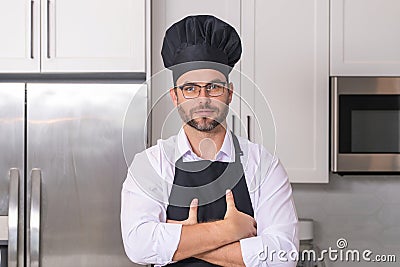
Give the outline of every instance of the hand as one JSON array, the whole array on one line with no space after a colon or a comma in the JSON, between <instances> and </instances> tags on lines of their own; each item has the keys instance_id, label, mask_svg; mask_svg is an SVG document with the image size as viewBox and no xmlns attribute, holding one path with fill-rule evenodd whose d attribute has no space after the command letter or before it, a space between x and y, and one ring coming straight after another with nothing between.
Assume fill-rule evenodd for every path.
<instances>
[{"instance_id":1,"label":"hand","mask_svg":"<svg viewBox=\"0 0 400 267\"><path fill-rule=\"evenodd\" d=\"M235 205L233 194L231 190L227 190L226 197L227 208L226 213L224 219L227 223L226 224L227 229L229 230L229 234L235 237L236 241L245 238L252 237L257 235L256 222L253 217L249 216L249 215L242 212L238 211Z\"/></svg>"},{"instance_id":2,"label":"hand","mask_svg":"<svg viewBox=\"0 0 400 267\"><path fill-rule=\"evenodd\" d=\"M190 205L189 214L187 219L183 221L170 220L169 218L167 221L167 223L172 223L186 225L193 225L198 223L197 217L198 203L198 199L196 198L194 198L191 203Z\"/></svg>"}]
</instances>

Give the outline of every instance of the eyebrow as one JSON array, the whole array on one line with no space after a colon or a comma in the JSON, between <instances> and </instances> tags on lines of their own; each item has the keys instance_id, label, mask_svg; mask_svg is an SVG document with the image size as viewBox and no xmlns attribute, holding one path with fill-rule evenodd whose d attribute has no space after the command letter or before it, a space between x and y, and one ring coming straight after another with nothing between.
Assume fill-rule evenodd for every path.
<instances>
[{"instance_id":1,"label":"eyebrow","mask_svg":"<svg viewBox=\"0 0 400 267\"><path fill-rule=\"evenodd\" d=\"M226 82L221 80L222 79L216 78L218 79L214 79L208 82L208 83L221 82ZM189 81L186 80L184 83L185 84L189 83L190 84L196 83L197 82Z\"/></svg>"}]
</instances>

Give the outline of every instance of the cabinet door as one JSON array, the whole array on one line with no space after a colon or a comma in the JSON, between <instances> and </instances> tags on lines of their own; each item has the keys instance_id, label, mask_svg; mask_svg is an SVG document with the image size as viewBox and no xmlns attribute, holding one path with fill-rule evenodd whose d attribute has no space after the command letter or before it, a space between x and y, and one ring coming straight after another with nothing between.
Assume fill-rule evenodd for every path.
<instances>
[{"instance_id":1,"label":"cabinet door","mask_svg":"<svg viewBox=\"0 0 400 267\"><path fill-rule=\"evenodd\" d=\"M240 35L240 0L221 0L217 1L213 0L196 1L178 0L153 0L152 11L152 79L151 83L152 99L152 144L156 143L157 139L162 138L166 138L178 132L182 124L181 120L173 105L168 93L169 89L173 86L172 75L169 70L165 71L161 55L162 42L166 31L172 24L189 15L213 15L225 21L233 26ZM236 93L230 106L230 112L227 119L228 124L232 124L233 116L235 116L235 124L239 125L240 102L238 96L240 93L240 76L238 72L240 69L240 62L238 62L235 67L230 76L230 80L234 83ZM240 134L239 126L235 133Z\"/></svg>"},{"instance_id":2,"label":"cabinet door","mask_svg":"<svg viewBox=\"0 0 400 267\"><path fill-rule=\"evenodd\" d=\"M338 76L400 76L400 37L399 33L400 23L399 9L400 11L400 1L396 0L354 0L350 1L340 0L331 1L331 75Z\"/></svg>"},{"instance_id":3,"label":"cabinet door","mask_svg":"<svg viewBox=\"0 0 400 267\"><path fill-rule=\"evenodd\" d=\"M145 0L116 0L112 1L100 0L42 0L41 10L42 14L42 20L41 53L42 57L41 68L42 72L145 72Z\"/></svg>"},{"instance_id":4,"label":"cabinet door","mask_svg":"<svg viewBox=\"0 0 400 267\"><path fill-rule=\"evenodd\" d=\"M328 182L328 97L329 85L328 80L329 72L328 68L329 20L329 0L308 0L304 1L286 0L276 1L254 0L250 1L246 0L246 5L242 5L243 31L247 34L243 37L244 49L248 53L242 57L243 72L249 74L259 89L254 89L252 98L246 97L254 108L255 114L243 108L243 116L249 116L256 123L251 123L251 138L258 143L263 143L272 154L275 150L276 143L276 153L287 171L291 182ZM270 117L265 114L267 102L271 108L276 128L276 134L271 124Z\"/></svg>"},{"instance_id":5,"label":"cabinet door","mask_svg":"<svg viewBox=\"0 0 400 267\"><path fill-rule=\"evenodd\" d=\"M40 47L40 42L39 38L40 30L39 26L40 20L39 16L40 8L39 0L5 0L0 2L0 34L1 38L0 47L0 73L31 72L40 72L40 61L39 57Z\"/></svg>"}]
</instances>

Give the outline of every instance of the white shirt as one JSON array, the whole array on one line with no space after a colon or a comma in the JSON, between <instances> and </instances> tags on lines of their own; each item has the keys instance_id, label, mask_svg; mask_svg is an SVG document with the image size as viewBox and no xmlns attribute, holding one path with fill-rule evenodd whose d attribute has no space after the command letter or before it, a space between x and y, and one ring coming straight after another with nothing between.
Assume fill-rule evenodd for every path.
<instances>
[{"instance_id":1,"label":"white shirt","mask_svg":"<svg viewBox=\"0 0 400 267\"><path fill-rule=\"evenodd\" d=\"M155 264L161 266L174 262L172 258L178 246L180 238L182 225L178 224L166 223L166 213L168 205L168 200L174 178L176 160L183 156L183 161L195 161L200 159L192 150L183 129L176 135L166 140L158 140L156 145L136 155L130 167L122 189L121 222L122 234L126 253L133 262L141 264ZM297 253L299 248L297 224L298 220L292 195L292 190L286 173L278 158L267 151L263 146L250 142L246 139L238 136L239 143L243 153L241 159L257 226L257 236L240 240L242 256L246 266L296 266L296 261L289 260L283 261L278 259L278 254L280 250ZM235 158L235 153L231 134L228 130L221 148L216 157L215 161L234 162ZM276 251L271 260L271 253L274 249Z\"/></svg>"}]
</instances>

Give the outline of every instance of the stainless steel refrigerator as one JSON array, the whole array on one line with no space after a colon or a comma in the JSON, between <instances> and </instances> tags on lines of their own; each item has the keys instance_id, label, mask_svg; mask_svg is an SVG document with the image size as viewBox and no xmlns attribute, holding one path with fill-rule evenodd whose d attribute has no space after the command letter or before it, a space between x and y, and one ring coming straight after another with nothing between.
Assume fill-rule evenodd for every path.
<instances>
[{"instance_id":1,"label":"stainless steel refrigerator","mask_svg":"<svg viewBox=\"0 0 400 267\"><path fill-rule=\"evenodd\" d=\"M1 241L2 248L8 247L8 267L25 266L57 267L86 266L134 266L126 256L123 247L120 226L120 191L129 165L135 153L145 149L147 137L146 123L147 113L147 86L139 84L104 84L74 83L64 84L50 83L46 84L34 83L0 83L0 216L8 220L8 240ZM2 265L5 259L3 254Z\"/></svg>"}]
</instances>

